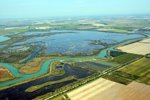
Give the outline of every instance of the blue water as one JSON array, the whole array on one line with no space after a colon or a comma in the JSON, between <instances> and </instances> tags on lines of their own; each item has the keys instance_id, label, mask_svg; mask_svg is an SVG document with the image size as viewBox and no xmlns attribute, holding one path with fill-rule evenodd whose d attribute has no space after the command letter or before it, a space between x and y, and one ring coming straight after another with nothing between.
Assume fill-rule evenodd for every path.
<instances>
[{"instance_id":1,"label":"blue water","mask_svg":"<svg viewBox=\"0 0 150 100\"><path fill-rule=\"evenodd\" d=\"M1 42L11 39L8 37L4 36L0 36L0 42Z\"/></svg>"},{"instance_id":2,"label":"blue water","mask_svg":"<svg viewBox=\"0 0 150 100\"><path fill-rule=\"evenodd\" d=\"M50 53L51 52L57 51L61 52L65 52L65 50L68 50L68 52L86 52L92 48L93 51L96 48L103 48L103 46L101 45L90 45L89 42L90 44L89 40L104 40L102 41L111 43L110 41L120 42L125 40L129 40L145 37L142 35L134 34L130 35L126 34L110 33L99 32L93 31L76 31L76 33L73 33L59 34L48 36L33 38L31 38L22 42L14 44L20 44L20 45L34 42L38 42L41 41L46 43L47 45L47 47L46 52ZM80 57L74 58L67 58L69 57L63 58L57 58L45 61L41 67L40 71L36 72L38 73L30 74L23 74L18 71L18 69L11 65L6 63L0 63L0 65L6 68L15 76L21 78L19 78L12 80L6 82L0 83L0 87L6 86L17 83L21 82L30 78L32 78L46 74L49 71L50 63L54 61L64 60L79 61L83 59L85 60L86 59L101 58L105 58L105 57L107 54L107 50L114 49L114 46L111 47L103 50L97 55L93 56ZM37 54L35 53L37 52L33 52L33 55ZM70 51L68 49L69 47Z\"/></svg>"},{"instance_id":3,"label":"blue water","mask_svg":"<svg viewBox=\"0 0 150 100\"><path fill-rule=\"evenodd\" d=\"M0 45L0 49L5 47L7 45Z\"/></svg>"},{"instance_id":4,"label":"blue water","mask_svg":"<svg viewBox=\"0 0 150 100\"><path fill-rule=\"evenodd\" d=\"M94 45L90 44L91 42L91 40L102 40L100 41L104 43L111 44L118 43L127 39L137 38L142 37L142 35L136 34L130 34L132 35L127 34L111 33L102 32L92 31L81 31L61 30L53 30L50 32L65 32L62 34L58 34L46 36L40 37L34 37L21 42L15 43L14 45L30 44L31 43L40 42L45 43L46 48L45 51L48 54L57 52L59 53L66 54L70 54L87 53L91 53L95 50L104 48L104 46L102 45ZM23 34L29 34L29 32ZM40 34L42 33L40 32L39 32ZM45 34L44 32L43 34Z\"/></svg>"},{"instance_id":5,"label":"blue water","mask_svg":"<svg viewBox=\"0 0 150 100\"><path fill-rule=\"evenodd\" d=\"M32 35L36 35L47 34L51 32L49 31L30 31L32 32L27 32L21 35L27 36Z\"/></svg>"},{"instance_id":6,"label":"blue water","mask_svg":"<svg viewBox=\"0 0 150 100\"><path fill-rule=\"evenodd\" d=\"M22 59L21 63L25 63L30 60L34 58L36 55L41 49L40 47L37 47L36 50L31 53L31 55L30 55L23 60Z\"/></svg>"}]
</instances>

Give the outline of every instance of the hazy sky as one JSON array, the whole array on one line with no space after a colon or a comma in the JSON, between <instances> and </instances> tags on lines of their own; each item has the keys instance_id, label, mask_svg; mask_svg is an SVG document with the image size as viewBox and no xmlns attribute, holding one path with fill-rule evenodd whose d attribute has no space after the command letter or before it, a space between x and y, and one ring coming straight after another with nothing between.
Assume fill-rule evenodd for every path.
<instances>
[{"instance_id":1,"label":"hazy sky","mask_svg":"<svg viewBox=\"0 0 150 100\"><path fill-rule=\"evenodd\" d=\"M118 15L125 14L150 14L150 0L0 0L0 18L27 18L42 17L61 16L75 16L94 15L111 15L120 14Z\"/></svg>"}]
</instances>

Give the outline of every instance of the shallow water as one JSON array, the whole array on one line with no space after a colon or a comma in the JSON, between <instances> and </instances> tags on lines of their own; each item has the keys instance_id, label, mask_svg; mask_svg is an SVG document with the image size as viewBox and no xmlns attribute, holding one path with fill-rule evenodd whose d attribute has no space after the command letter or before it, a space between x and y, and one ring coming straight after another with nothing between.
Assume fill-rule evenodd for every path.
<instances>
[{"instance_id":1,"label":"shallow water","mask_svg":"<svg viewBox=\"0 0 150 100\"><path fill-rule=\"evenodd\" d=\"M5 36L0 36L0 42L1 42L11 39L9 37Z\"/></svg>"},{"instance_id":2,"label":"shallow water","mask_svg":"<svg viewBox=\"0 0 150 100\"><path fill-rule=\"evenodd\" d=\"M12 84L21 82L30 78L34 78L35 77L40 76L48 72L49 66L50 68L49 64L55 60L55 61L60 60L65 60L78 61L84 59L84 60L87 59L100 58L105 58L105 57L107 54L106 50L107 51L109 49L114 49L115 46L112 46L112 47L105 49L101 51L100 52L97 56L91 56L74 58L58 58L50 60L45 61L43 65L41 66L41 70L39 72L32 74L25 74L19 73L17 69L14 67L8 64L0 63L0 65L4 66L5 68L9 69L10 72L17 77L22 77L17 79L8 81L1 84L0 83L1 88L2 86L6 86ZM21 85L4 90L0 91L1 94L0 98L4 99L5 97L12 98L20 98L24 96L27 97L28 95L30 99L37 96L37 95L41 95L45 93L46 92L44 91L49 92L55 88L59 88L56 83L56 87L50 86L46 87L46 91L45 88L45 87L36 91L33 93L29 93L29 94L24 91L27 88L31 85L31 86L37 84L42 84L39 82L45 83L43 82L50 81L48 80L52 78L45 79L48 77L40 79L29 82ZM136 34L130 35L125 36L121 38L122 34L119 34L113 37L118 37L118 39L114 38L110 39L110 40L114 41L114 40L118 42L125 40L136 38L140 38L144 36ZM77 77L80 78L88 76L89 75L84 72L80 72L81 70L81 69L77 71L78 70L74 71L69 68L68 69L70 70L65 70L69 73L64 75L68 75L73 74ZM83 34L85 33L82 33L83 37L79 37L78 36L79 40L84 41L82 40L84 37L84 39L88 41L86 35ZM93 36L92 38L90 36L90 39L104 38L107 40L108 37L97 37ZM62 86L70 83L67 82L65 83L63 83L59 86ZM67 36L75 33L69 33L71 34L66 34ZM55 35L52 35L59 38L60 38L59 36ZM67 37L62 36L61 38L65 38L64 39ZM61 77L55 77L55 79L59 78ZM14 95L14 90L16 94ZM75 35L78 34L77 32ZM106 33L105 33L105 34L109 35ZM113 35L115 34L113 33L112 33ZM66 42L65 46L67 44ZM64 67L67 68L67 66ZM42 92L43 91L45 92ZM86 37L86 39L85 38Z\"/></svg>"},{"instance_id":3,"label":"shallow water","mask_svg":"<svg viewBox=\"0 0 150 100\"><path fill-rule=\"evenodd\" d=\"M7 45L0 45L0 49L5 47Z\"/></svg>"},{"instance_id":4,"label":"shallow water","mask_svg":"<svg viewBox=\"0 0 150 100\"><path fill-rule=\"evenodd\" d=\"M130 34L132 35L127 34L111 33L102 32L92 31L82 31L60 30L53 30L50 32L63 32L63 34L55 34L46 36L38 37L34 37L21 42L16 43L13 45L20 45L33 43L40 42L44 43L46 48L45 51L48 54L57 52L59 53L66 54L70 54L87 53L91 53L95 50L104 48L106 46L102 45L96 45L90 44L92 40L99 40L103 43L112 44L120 42L127 39L137 38L142 37L142 35L136 34ZM23 34L25 34L29 35L30 34L35 34L35 32L27 32ZM42 34L42 32L37 32L37 34ZM43 32L43 34L47 33L48 32Z\"/></svg>"},{"instance_id":5,"label":"shallow water","mask_svg":"<svg viewBox=\"0 0 150 100\"><path fill-rule=\"evenodd\" d=\"M23 42L20 42L20 44L25 43L30 43L34 42L39 41L39 39L49 45L46 50L49 52L60 50L62 52L66 52L65 50L66 47L70 47L69 43L72 42L71 49L70 52L75 52L73 51L80 52L85 52L89 50L90 52L91 48L90 50L91 47L94 51L95 50L94 46L100 46L98 45L92 45L88 44L89 42L89 40L104 40L107 42L108 39L109 44L111 40L114 41L120 42L121 41L130 39L144 37L144 36L136 34L129 35L125 34L112 33L108 33L92 31L76 31L76 33L72 33L60 34L50 36L42 37L32 38L27 40ZM10 70L14 76L21 76L22 78L17 79L8 81L1 84L0 85L1 87L20 82L25 80L31 78L35 77L40 76L48 72L49 66L50 63L54 60L75 60L95 58L95 57L106 58L105 56L107 55L107 49L106 49L104 49L97 55L99 56L93 56L87 57L81 58L83 57L73 58L58 58L51 60L49 60L45 61L41 67L41 69L39 72L32 74L27 75L19 73L17 69L9 64L1 63L0 64L1 65ZM110 47L109 49L114 49L114 47ZM100 47L102 48L101 44ZM74 46L74 48L73 48L72 46ZM53 40L48 40L51 39ZM57 49L54 48L56 47ZM59 47L61 48L58 48Z\"/></svg>"},{"instance_id":6,"label":"shallow water","mask_svg":"<svg viewBox=\"0 0 150 100\"><path fill-rule=\"evenodd\" d=\"M49 92L55 91L55 89L59 88L75 81L78 81L73 79L74 80L66 81L61 83L50 85L44 86L46 87L41 88L36 91L29 93L30 92L25 92L26 89L34 85L38 85L42 84L46 82L52 81L56 81L64 78L70 76L74 76L78 79L86 77L94 73L87 70L81 68L73 67L67 64L64 65L65 74L61 76L46 76L42 78L28 82L29 83L26 83L16 86L3 90L0 91L0 100L2 99L2 100L6 98L8 98L12 100L18 100L18 99L20 100L25 99L29 100L41 95L42 95Z\"/></svg>"},{"instance_id":7,"label":"shallow water","mask_svg":"<svg viewBox=\"0 0 150 100\"><path fill-rule=\"evenodd\" d=\"M59 49L58 50L62 49L61 50L61 52L65 52L65 50L68 50L69 53L68 47L70 50L70 52L73 52L73 50L82 52L86 52L92 49L88 49L90 48L95 49L94 46L100 46L100 48L101 48L105 47L101 45L92 45L90 44L90 40L101 40L102 42L109 43L118 43L122 41L136 38L140 38L144 37L144 36L137 34L127 35L127 34L109 33L100 32L90 31L76 31L76 33L68 33L52 35L48 36L32 38L19 43L20 45L28 43L36 42L40 41L45 42L46 45L47 43L47 48L46 50L48 53L54 51L52 50L57 51L57 49L53 49L54 47ZM35 77L40 76L47 73L50 66L49 65L51 62L59 60L65 60L78 61L84 59L102 58L106 58L105 57L107 54L106 50L114 49L115 47L116 46L112 46L112 47L102 50L99 54L95 56L91 56L74 58L57 58L45 61L41 67L41 69L39 72L32 74L25 74L19 73L19 71L13 66L9 64L4 63L0 63L0 65L1 65L9 70L13 75L17 77L22 77L17 79L1 83L0 86L1 87L17 83L21 82L30 78L34 78ZM78 73L79 71L74 72L78 75L80 73ZM70 47L72 48L74 49L70 49ZM69 68L69 71L71 74L70 70ZM34 80L34 82L36 81L38 80ZM12 86L11 90L13 88ZM71 42L71 46L70 44ZM46 79L45 81L47 81ZM42 80L41 82L43 82ZM31 85L33 85L32 83ZM7 93L6 91L5 93ZM85 76L85 73L84 74Z\"/></svg>"}]
</instances>

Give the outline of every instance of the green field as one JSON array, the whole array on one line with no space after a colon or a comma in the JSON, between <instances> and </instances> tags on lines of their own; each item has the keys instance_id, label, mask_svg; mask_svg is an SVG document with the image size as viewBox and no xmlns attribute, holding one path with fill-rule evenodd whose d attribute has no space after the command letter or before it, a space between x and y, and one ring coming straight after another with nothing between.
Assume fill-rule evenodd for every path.
<instances>
[{"instance_id":1,"label":"green field","mask_svg":"<svg viewBox=\"0 0 150 100\"><path fill-rule=\"evenodd\" d=\"M120 71L128 73L134 75L138 76L140 77L136 80L143 83L150 84L150 58L143 58L126 66L120 70Z\"/></svg>"},{"instance_id":2,"label":"green field","mask_svg":"<svg viewBox=\"0 0 150 100\"><path fill-rule=\"evenodd\" d=\"M123 54L112 58L114 59L110 60L112 62L118 63L119 64L123 64L131 61L142 56L134 54L125 53Z\"/></svg>"},{"instance_id":3,"label":"green field","mask_svg":"<svg viewBox=\"0 0 150 100\"><path fill-rule=\"evenodd\" d=\"M129 84L130 82L135 81L143 83L150 85L150 58L142 58L140 59L135 61L122 67L122 68L115 71L109 74L104 76L104 78L120 83L125 84Z\"/></svg>"}]
</instances>

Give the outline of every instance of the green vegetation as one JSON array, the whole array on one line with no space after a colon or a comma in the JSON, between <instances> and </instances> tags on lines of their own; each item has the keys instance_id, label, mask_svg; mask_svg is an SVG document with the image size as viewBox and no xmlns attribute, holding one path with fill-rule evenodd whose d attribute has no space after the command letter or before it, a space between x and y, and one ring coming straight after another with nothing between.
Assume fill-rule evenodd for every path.
<instances>
[{"instance_id":1,"label":"green vegetation","mask_svg":"<svg viewBox=\"0 0 150 100\"><path fill-rule=\"evenodd\" d=\"M87 69L91 71L97 72L101 72L109 68L117 66L118 64L111 62L106 61L108 60L104 60L97 58L93 59L83 60L81 62L81 59L79 63L79 61L64 61L67 63L75 67L79 67L85 69Z\"/></svg>"},{"instance_id":2,"label":"green vegetation","mask_svg":"<svg viewBox=\"0 0 150 100\"><path fill-rule=\"evenodd\" d=\"M23 65L25 66L21 66L19 69L19 72L26 74L30 74L35 73L39 71L40 71L42 65L46 59L44 57L42 58L38 57L40 58L35 58L31 61L25 64ZM15 65L17 65L16 63ZM21 64L20 63L20 65L21 65ZM29 72L29 70L30 70L30 71Z\"/></svg>"},{"instance_id":3,"label":"green vegetation","mask_svg":"<svg viewBox=\"0 0 150 100\"><path fill-rule=\"evenodd\" d=\"M139 78L138 77L137 81L147 84L150 84L150 58L143 58L130 64L121 69L120 71L134 75L138 76Z\"/></svg>"},{"instance_id":4,"label":"green vegetation","mask_svg":"<svg viewBox=\"0 0 150 100\"><path fill-rule=\"evenodd\" d=\"M137 20L133 18L130 18L126 17L128 18L117 19L108 21L105 23L108 23L108 27L109 27L117 29L121 29L129 31L136 29L139 29L144 28L150 25L150 23L147 23L149 22L143 19Z\"/></svg>"},{"instance_id":5,"label":"green vegetation","mask_svg":"<svg viewBox=\"0 0 150 100\"><path fill-rule=\"evenodd\" d=\"M0 62L11 63L19 63L19 61L25 58L29 55L30 55L33 50L31 49L28 50L23 52L12 52L8 53L0 52Z\"/></svg>"},{"instance_id":6,"label":"green vegetation","mask_svg":"<svg viewBox=\"0 0 150 100\"><path fill-rule=\"evenodd\" d=\"M64 74L65 72L63 68L64 66L64 64L58 61L55 61L49 65L51 66L50 69L50 75L55 76L60 76Z\"/></svg>"},{"instance_id":7,"label":"green vegetation","mask_svg":"<svg viewBox=\"0 0 150 100\"><path fill-rule=\"evenodd\" d=\"M16 34L28 31L30 29L27 27L11 27L9 28L10 27L7 28L3 29L5 28L0 28L0 35L3 35L6 34L4 35L9 34L14 34L15 33Z\"/></svg>"},{"instance_id":8,"label":"green vegetation","mask_svg":"<svg viewBox=\"0 0 150 100\"><path fill-rule=\"evenodd\" d=\"M133 81L137 81L142 83L149 84L150 86L150 58L142 58L140 59L135 61L122 67L121 69L115 70L115 71L104 76L103 77L110 80L120 83L124 84L128 84Z\"/></svg>"},{"instance_id":9,"label":"green vegetation","mask_svg":"<svg viewBox=\"0 0 150 100\"><path fill-rule=\"evenodd\" d=\"M131 61L138 58L143 57L140 55L133 54L125 53L121 55L115 57L111 60L109 61L114 62L119 64L123 64Z\"/></svg>"},{"instance_id":10,"label":"green vegetation","mask_svg":"<svg viewBox=\"0 0 150 100\"><path fill-rule=\"evenodd\" d=\"M117 19L104 19L97 20L89 19L82 20L78 20L52 21L45 20L37 21L31 21L31 23L27 23L23 22L18 23L10 22L1 28L0 29L0 35L6 35L12 39L0 43L1 46L6 45L4 48L0 49L0 62L10 63L16 67L22 73L26 74L30 74L35 73L40 70L42 64L47 60L51 58L65 58L66 61L68 56L72 58L77 57L82 58L82 61L80 58L80 62L72 60L72 61L68 62L73 65L73 67L78 67L86 69L90 71L94 71L96 74L81 79L77 79L73 76L66 77L60 80L55 81L51 81L38 85L30 87L25 92L33 92L39 89L47 87L47 86L75 79L77 81L57 89L51 92L37 98L41 99L56 95L57 94L62 94L62 92L66 93L66 91L69 91L93 80L104 74L104 78L120 83L124 84L128 84L133 81L136 81L148 84L150 84L150 58L143 58L139 60L132 63L131 62L142 57L142 56L134 54L122 53L118 53L114 56L110 55L113 59L104 60L95 58L97 53L99 53L99 50L95 50L94 52L90 53L83 53L68 55L64 55L58 52L56 52L49 54L44 53L46 47L46 43L37 44L33 42L33 45L23 44L22 46L31 47L27 50L18 52L17 49L13 51L6 51L16 43L21 42L34 37L50 36L50 35L66 33L68 32L50 32L51 30L87 30L102 31L109 32L113 34L112 32L116 33L120 33L124 34L125 33L132 34L136 30L135 34L139 32L138 30L144 31L143 27L144 28L150 25L146 19L140 19L139 21L132 19L125 18L125 20L121 19L117 20ZM65 74L64 65L61 61L57 61L51 60L52 62L50 65L49 72L38 77L31 78L27 80L5 87L6 88L17 85L48 76L60 76ZM26 63L20 64L19 61L25 58L33 52L37 46L42 46L42 50L38 52L36 60L32 59L31 61ZM9 71L0 70L0 82L9 80L15 78L10 75ZM20 33L29 32L33 31L50 31L46 34L39 35L37 34L28 36L24 36ZM90 44L97 45L102 45L107 47L111 45L102 42L104 41L93 40ZM122 65L124 68L118 69L117 65ZM62 96L58 99L62 100L67 96ZM94 58L89 58L86 56L91 56ZM73 32L77 35L78 33ZM9 26L10 23L13 24ZM43 57L47 57L46 59ZM149 29L146 30L149 31Z\"/></svg>"},{"instance_id":11,"label":"green vegetation","mask_svg":"<svg viewBox=\"0 0 150 100\"><path fill-rule=\"evenodd\" d=\"M37 90L46 86L59 83L67 81L74 79L76 78L74 76L70 76L68 77L67 77L63 79L56 81L52 81L48 82L38 85L30 87L25 90L27 92L33 92Z\"/></svg>"},{"instance_id":12,"label":"green vegetation","mask_svg":"<svg viewBox=\"0 0 150 100\"><path fill-rule=\"evenodd\" d=\"M132 81L131 80L123 77L121 77L117 75L113 75L113 72L112 74L103 76L103 78L113 81L119 83L127 85L128 84Z\"/></svg>"},{"instance_id":13,"label":"green vegetation","mask_svg":"<svg viewBox=\"0 0 150 100\"><path fill-rule=\"evenodd\" d=\"M127 85L128 84L134 80L135 80L140 77L138 77L138 76L130 74L120 71L115 71L111 73L104 76L102 77L116 82Z\"/></svg>"},{"instance_id":14,"label":"green vegetation","mask_svg":"<svg viewBox=\"0 0 150 100\"><path fill-rule=\"evenodd\" d=\"M97 72L97 71L102 72L102 71L111 67L112 67L112 66L105 64L107 65L103 64L90 61L86 61L84 62L77 62L73 64L73 66L78 67L84 68L89 70Z\"/></svg>"},{"instance_id":15,"label":"green vegetation","mask_svg":"<svg viewBox=\"0 0 150 100\"><path fill-rule=\"evenodd\" d=\"M92 75L87 77L74 82L69 84L57 89L53 92L50 92L46 94L36 97L34 100L41 100L42 99L43 100L50 97L53 97L48 100L52 100L50 99L54 100L58 100L56 98L61 95L64 94L65 96L65 93L70 91L75 88L79 87L85 84L86 83L91 82L96 79L97 79L98 75L98 73L96 73ZM65 97L67 97L66 95ZM68 98L66 99L68 100Z\"/></svg>"}]
</instances>

